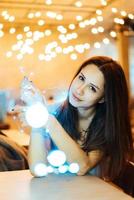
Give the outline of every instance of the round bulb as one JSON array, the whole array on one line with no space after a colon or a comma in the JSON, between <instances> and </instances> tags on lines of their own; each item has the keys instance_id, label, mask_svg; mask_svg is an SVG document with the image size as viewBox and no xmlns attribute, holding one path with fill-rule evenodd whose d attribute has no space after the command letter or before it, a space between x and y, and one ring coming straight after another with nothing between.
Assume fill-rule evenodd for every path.
<instances>
[{"instance_id":1,"label":"round bulb","mask_svg":"<svg viewBox=\"0 0 134 200\"><path fill-rule=\"evenodd\" d=\"M61 165L58 169L59 172L62 173L62 174L67 172L68 170L68 166L66 165Z\"/></svg>"},{"instance_id":2,"label":"round bulb","mask_svg":"<svg viewBox=\"0 0 134 200\"><path fill-rule=\"evenodd\" d=\"M69 172L73 173L77 173L79 170L79 165L76 163L71 163L68 170L69 170Z\"/></svg>"},{"instance_id":3,"label":"round bulb","mask_svg":"<svg viewBox=\"0 0 134 200\"><path fill-rule=\"evenodd\" d=\"M39 177L46 176L47 174L47 169L46 165L42 163L39 163L35 165L34 171L35 175Z\"/></svg>"},{"instance_id":4,"label":"round bulb","mask_svg":"<svg viewBox=\"0 0 134 200\"><path fill-rule=\"evenodd\" d=\"M64 164L66 160L66 157L64 152L59 150L53 150L55 151L51 151L47 157L48 161L52 166L57 167L58 167Z\"/></svg>"},{"instance_id":5,"label":"round bulb","mask_svg":"<svg viewBox=\"0 0 134 200\"><path fill-rule=\"evenodd\" d=\"M48 119L48 113L47 109L42 103L38 102L38 103L32 105L27 108L25 115L26 120L29 125L34 128L39 128L45 125Z\"/></svg>"}]
</instances>

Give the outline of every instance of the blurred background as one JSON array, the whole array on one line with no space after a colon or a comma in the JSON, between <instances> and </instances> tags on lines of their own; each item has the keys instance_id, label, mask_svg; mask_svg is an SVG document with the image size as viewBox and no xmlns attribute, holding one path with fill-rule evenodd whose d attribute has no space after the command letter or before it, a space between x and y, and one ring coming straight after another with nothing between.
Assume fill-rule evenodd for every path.
<instances>
[{"instance_id":1,"label":"blurred background","mask_svg":"<svg viewBox=\"0 0 134 200\"><path fill-rule=\"evenodd\" d=\"M134 15L134 0L70 0L66 1L52 0L1 0L0 3L0 103L0 107L2 114L0 114L0 121L2 122L6 115L11 115L10 112L19 98L19 91L20 83L24 76L27 76L31 79L47 98L48 102L58 103L65 99L67 90L71 80L77 70L83 61L91 56L98 55L103 55L110 56L120 62L123 67L128 83L131 100L131 108L133 108L134 84ZM13 124L9 126L15 126Z\"/></svg>"}]
</instances>

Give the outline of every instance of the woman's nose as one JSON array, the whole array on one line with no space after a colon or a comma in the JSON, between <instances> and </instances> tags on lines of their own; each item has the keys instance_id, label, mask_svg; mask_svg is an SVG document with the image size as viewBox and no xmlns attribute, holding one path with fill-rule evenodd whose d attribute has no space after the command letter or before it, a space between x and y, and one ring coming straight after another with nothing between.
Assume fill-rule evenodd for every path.
<instances>
[{"instance_id":1,"label":"woman's nose","mask_svg":"<svg viewBox=\"0 0 134 200\"><path fill-rule=\"evenodd\" d=\"M76 90L77 94L82 95L84 94L85 85L83 84L84 85L80 85L79 88L78 86Z\"/></svg>"}]
</instances>

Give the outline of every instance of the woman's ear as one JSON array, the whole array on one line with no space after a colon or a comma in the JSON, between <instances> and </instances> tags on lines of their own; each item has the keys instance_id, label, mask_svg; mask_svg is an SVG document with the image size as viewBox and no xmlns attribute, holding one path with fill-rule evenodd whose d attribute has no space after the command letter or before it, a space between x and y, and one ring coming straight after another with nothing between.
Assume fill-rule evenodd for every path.
<instances>
[{"instance_id":1,"label":"woman's ear","mask_svg":"<svg viewBox=\"0 0 134 200\"><path fill-rule=\"evenodd\" d=\"M105 101L104 97L102 97L99 101L98 103L104 103Z\"/></svg>"}]
</instances>

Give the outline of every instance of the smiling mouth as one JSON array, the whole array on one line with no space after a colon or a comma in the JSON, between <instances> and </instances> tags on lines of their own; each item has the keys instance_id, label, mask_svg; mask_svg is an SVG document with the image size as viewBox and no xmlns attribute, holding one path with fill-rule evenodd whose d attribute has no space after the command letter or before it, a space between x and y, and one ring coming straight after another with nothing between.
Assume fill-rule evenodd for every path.
<instances>
[{"instance_id":1,"label":"smiling mouth","mask_svg":"<svg viewBox=\"0 0 134 200\"><path fill-rule=\"evenodd\" d=\"M83 101L80 99L76 96L74 95L76 94L72 94L73 98L78 101Z\"/></svg>"}]
</instances>

